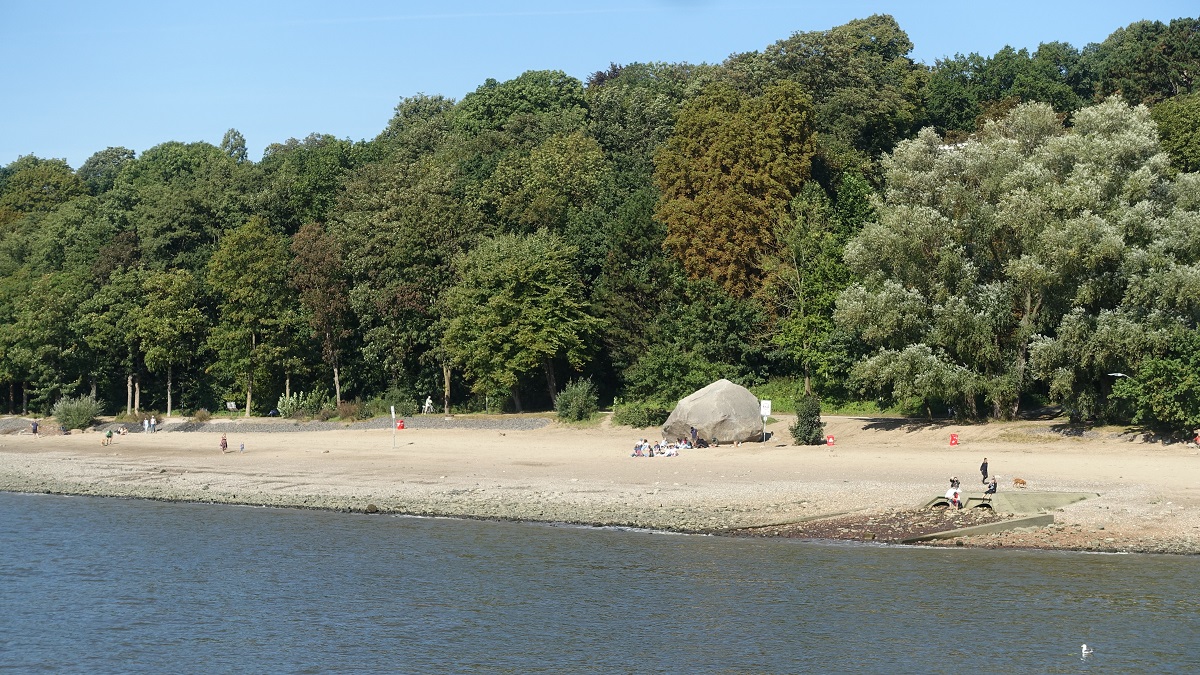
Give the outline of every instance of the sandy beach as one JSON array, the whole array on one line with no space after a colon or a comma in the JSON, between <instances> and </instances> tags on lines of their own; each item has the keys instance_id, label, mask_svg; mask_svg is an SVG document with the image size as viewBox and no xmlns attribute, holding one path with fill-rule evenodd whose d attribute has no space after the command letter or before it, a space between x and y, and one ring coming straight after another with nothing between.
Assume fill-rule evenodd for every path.
<instances>
[{"instance_id":1,"label":"sandy beach","mask_svg":"<svg viewBox=\"0 0 1200 675\"><path fill-rule=\"evenodd\" d=\"M786 415L767 427L774 437L768 442L683 451L679 457L631 458L630 453L638 437L656 438L658 429L638 430L604 423L583 428L552 423L539 430L427 428L269 432L262 431L264 422L212 421L206 431L176 431L118 436L106 447L99 432L37 437L10 429L0 437L0 490L461 517L543 521L719 533L838 517L845 538L869 538L871 522L910 511L945 491L950 476L958 476L968 490L980 489L979 463L986 456L1003 492L1013 490L1012 477L1025 478L1028 491L1089 492L1097 496L1054 510L1054 525L957 539L951 545L1200 554L1200 451L1193 444L1152 442L1118 428L1078 430L1050 420L964 425L850 417L824 417L834 446L791 446ZM220 432L227 434L230 454L219 451ZM295 425L284 419L269 424Z\"/></svg>"}]
</instances>

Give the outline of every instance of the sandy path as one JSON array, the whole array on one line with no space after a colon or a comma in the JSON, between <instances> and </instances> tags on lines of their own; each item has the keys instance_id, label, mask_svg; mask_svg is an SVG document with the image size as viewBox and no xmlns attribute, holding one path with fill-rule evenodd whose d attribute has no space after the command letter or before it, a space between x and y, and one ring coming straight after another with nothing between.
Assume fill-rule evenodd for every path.
<instances>
[{"instance_id":1,"label":"sandy path","mask_svg":"<svg viewBox=\"0 0 1200 675\"><path fill-rule=\"evenodd\" d=\"M1018 536L994 538L989 544L1095 548L1200 552L1200 451L1185 444L1163 445L1135 440L1115 429L1068 435L1052 421L925 426L847 417L827 417L827 432L837 437L834 447L791 447L785 419L772 425L773 441L687 451L681 457L630 458L633 441L656 431L603 426L584 429L553 425L539 431L434 430L405 429L393 435L390 429L240 434L236 422L220 422L234 451L244 442L247 451L221 455L216 432L132 434L102 448L99 433L37 438L25 434L0 436L0 489L357 510L372 506L386 512L557 521L702 531L788 522L830 513L863 510L866 514L908 508L944 491L949 476L958 475L969 490L979 482L978 463L987 455L992 472L1002 477L1001 490L1010 490L1013 475L1028 479L1031 490L1091 491L1101 495L1055 513L1059 525L1026 542ZM960 446L949 446L951 432L959 434Z\"/></svg>"}]
</instances>

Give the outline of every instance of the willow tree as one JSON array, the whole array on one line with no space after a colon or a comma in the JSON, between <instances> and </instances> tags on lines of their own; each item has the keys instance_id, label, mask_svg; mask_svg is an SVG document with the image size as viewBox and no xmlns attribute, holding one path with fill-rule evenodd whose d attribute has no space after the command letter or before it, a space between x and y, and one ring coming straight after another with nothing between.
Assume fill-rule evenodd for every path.
<instances>
[{"instance_id":1,"label":"willow tree","mask_svg":"<svg viewBox=\"0 0 1200 675\"><path fill-rule=\"evenodd\" d=\"M1169 163L1161 149L1148 110L1113 99L1077 112L1069 129L1047 104L1024 104L986 127L978 138L960 146L946 146L931 129L900 145L885 162L887 182L877 221L869 224L847 248L847 261L862 280L838 297L838 323L879 351L858 365L857 376L886 391L973 408L978 397L989 403L994 417L1015 415L1021 395L1036 391L1039 379L1054 399L1088 417L1102 409L1113 380L1107 373L1123 371L1149 344L1136 336L1165 322L1194 321L1185 302L1159 309L1134 299L1133 291L1151 284L1172 298L1194 275L1195 251L1180 243Z\"/></svg>"},{"instance_id":2,"label":"willow tree","mask_svg":"<svg viewBox=\"0 0 1200 675\"><path fill-rule=\"evenodd\" d=\"M773 247L773 228L807 178L815 149L812 106L809 97L794 82L786 81L771 85L759 97L745 97L727 82L714 83L680 109L672 136L655 157L655 181L662 193L654 215L668 226L664 246L679 260L690 278L711 278L736 297L749 297L759 289L764 276L761 257Z\"/></svg>"}]
</instances>

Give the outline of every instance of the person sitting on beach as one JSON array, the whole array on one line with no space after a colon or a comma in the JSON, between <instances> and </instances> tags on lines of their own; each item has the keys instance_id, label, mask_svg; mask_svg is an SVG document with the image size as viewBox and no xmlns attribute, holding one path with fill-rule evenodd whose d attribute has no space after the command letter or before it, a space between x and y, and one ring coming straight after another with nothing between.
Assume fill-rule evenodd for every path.
<instances>
[{"instance_id":1,"label":"person sitting on beach","mask_svg":"<svg viewBox=\"0 0 1200 675\"><path fill-rule=\"evenodd\" d=\"M989 480L987 487L984 494L989 495L995 494L997 491L997 480L995 476L991 476Z\"/></svg>"},{"instance_id":2,"label":"person sitting on beach","mask_svg":"<svg viewBox=\"0 0 1200 675\"><path fill-rule=\"evenodd\" d=\"M640 439L635 445L634 450L631 456L636 457L645 457L644 449L647 447L647 439Z\"/></svg>"},{"instance_id":3,"label":"person sitting on beach","mask_svg":"<svg viewBox=\"0 0 1200 675\"><path fill-rule=\"evenodd\" d=\"M948 501L950 506L957 509L962 507L960 490L958 486L952 484L952 485L946 492L945 497Z\"/></svg>"},{"instance_id":4,"label":"person sitting on beach","mask_svg":"<svg viewBox=\"0 0 1200 675\"><path fill-rule=\"evenodd\" d=\"M220 440L220 449L222 454L227 453L228 449L228 444L226 434L222 433Z\"/></svg>"}]
</instances>

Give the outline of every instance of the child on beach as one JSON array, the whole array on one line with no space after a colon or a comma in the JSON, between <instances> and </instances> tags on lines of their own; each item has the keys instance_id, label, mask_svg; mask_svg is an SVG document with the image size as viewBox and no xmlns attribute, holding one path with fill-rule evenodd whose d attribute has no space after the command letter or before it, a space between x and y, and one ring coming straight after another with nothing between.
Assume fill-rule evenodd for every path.
<instances>
[{"instance_id":1,"label":"child on beach","mask_svg":"<svg viewBox=\"0 0 1200 675\"><path fill-rule=\"evenodd\" d=\"M226 454L228 450L228 445L227 441L226 434L222 433L220 441L220 449L222 454Z\"/></svg>"}]
</instances>

